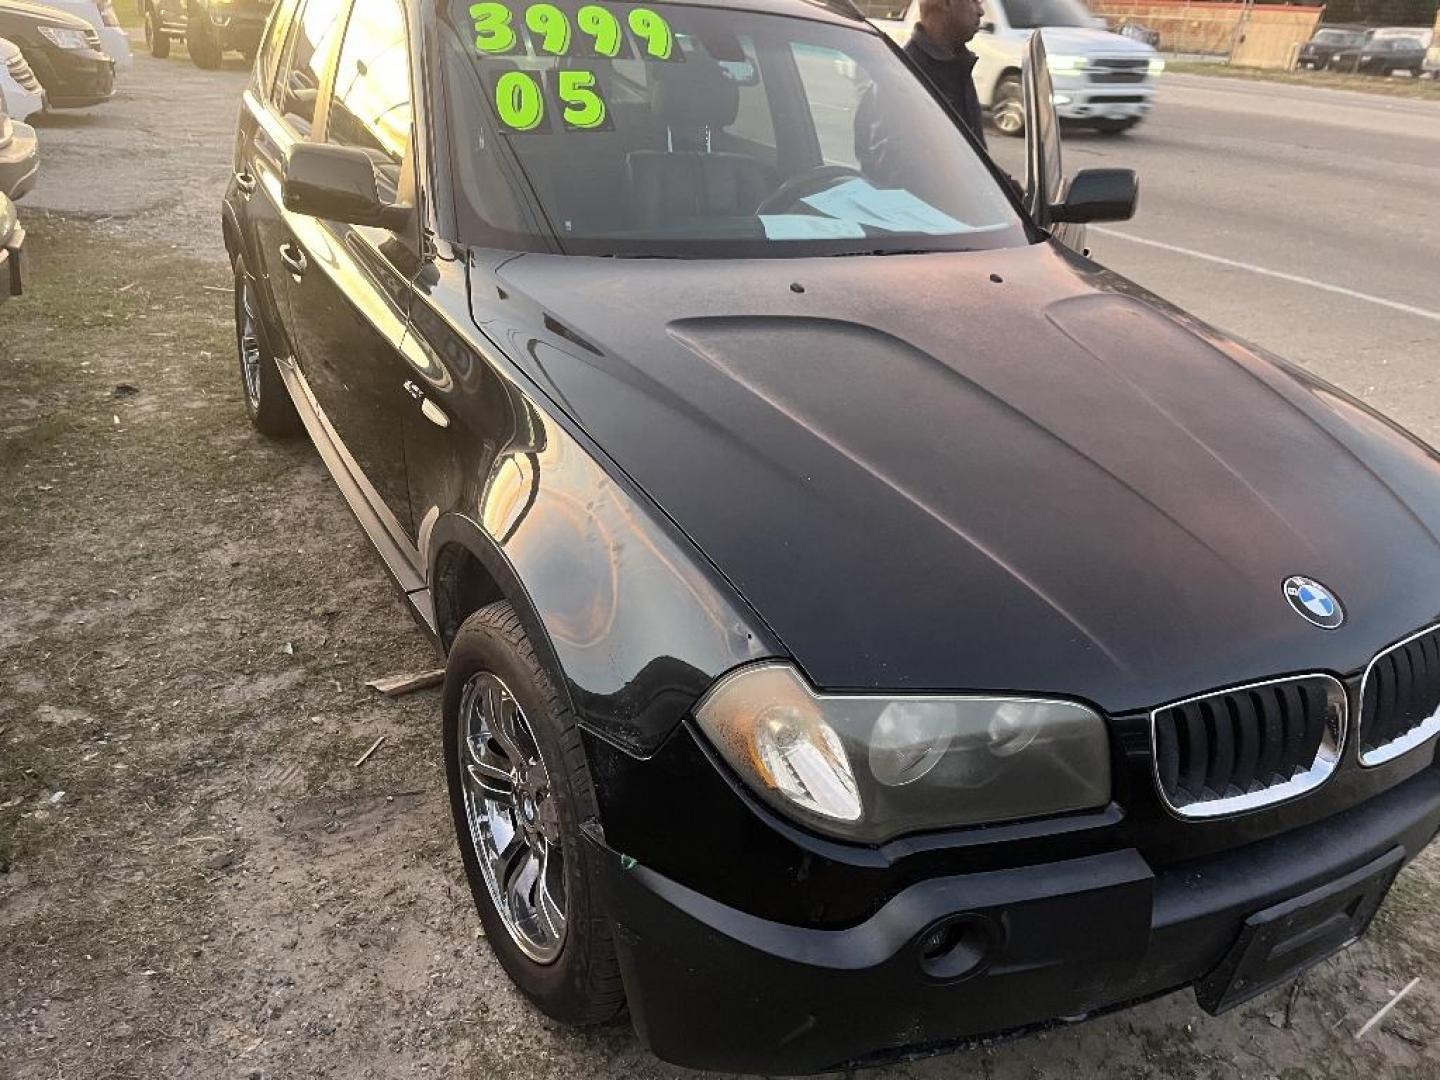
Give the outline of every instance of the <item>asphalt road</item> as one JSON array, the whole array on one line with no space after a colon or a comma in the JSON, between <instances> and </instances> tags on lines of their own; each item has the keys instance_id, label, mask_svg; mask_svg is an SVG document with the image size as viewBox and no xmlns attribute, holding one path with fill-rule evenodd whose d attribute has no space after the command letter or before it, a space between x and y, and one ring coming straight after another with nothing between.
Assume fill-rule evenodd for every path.
<instances>
[{"instance_id":1,"label":"asphalt road","mask_svg":"<svg viewBox=\"0 0 1440 1080\"><path fill-rule=\"evenodd\" d=\"M1210 322L1315 370L1393 415L1432 441L1440 441L1440 393L1436 392L1440 346L1440 103L1192 75L1165 75L1155 111L1145 123L1121 138L1067 131L1064 153L1067 174L1086 167L1132 167L1140 173L1141 207L1133 221L1091 230L1092 257ZM1021 143L988 133L992 152L1016 176L1024 175Z\"/></svg>"}]
</instances>

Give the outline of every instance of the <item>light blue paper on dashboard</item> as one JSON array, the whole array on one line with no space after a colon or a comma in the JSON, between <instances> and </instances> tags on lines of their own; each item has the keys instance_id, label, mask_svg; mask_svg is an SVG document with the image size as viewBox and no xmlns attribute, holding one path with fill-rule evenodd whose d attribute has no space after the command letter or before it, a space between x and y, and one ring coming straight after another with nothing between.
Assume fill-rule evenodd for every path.
<instances>
[{"instance_id":1,"label":"light blue paper on dashboard","mask_svg":"<svg viewBox=\"0 0 1440 1080\"><path fill-rule=\"evenodd\" d=\"M818 194L804 198L804 202L835 219L889 231L938 235L950 235L977 231L975 228L933 207L908 191L901 189L877 189L866 180L857 178Z\"/></svg>"},{"instance_id":2,"label":"light blue paper on dashboard","mask_svg":"<svg viewBox=\"0 0 1440 1080\"><path fill-rule=\"evenodd\" d=\"M865 234L862 226L854 221L800 214L760 215L767 238L774 240L814 240L863 238Z\"/></svg>"}]
</instances>

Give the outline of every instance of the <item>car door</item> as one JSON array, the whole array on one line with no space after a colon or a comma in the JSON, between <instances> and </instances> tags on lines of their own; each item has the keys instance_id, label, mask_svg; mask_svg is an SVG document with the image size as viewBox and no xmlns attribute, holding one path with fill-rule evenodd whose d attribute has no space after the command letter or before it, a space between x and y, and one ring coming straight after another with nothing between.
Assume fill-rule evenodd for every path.
<instances>
[{"instance_id":1,"label":"car door","mask_svg":"<svg viewBox=\"0 0 1440 1080\"><path fill-rule=\"evenodd\" d=\"M1064 185L1060 125L1053 99L1053 89L1042 33L1038 30L1030 36L1022 67L1023 98L1026 117L1027 180L1025 193L1026 207L1038 225L1050 231L1056 239L1077 251L1083 251L1085 240L1084 225L1054 222L1051 208L1062 200Z\"/></svg>"},{"instance_id":2,"label":"car door","mask_svg":"<svg viewBox=\"0 0 1440 1080\"><path fill-rule=\"evenodd\" d=\"M240 145L235 181L246 203L244 219L251 272L272 325L284 339L270 342L277 355L299 357L290 330L290 294L297 283L292 270L296 248L291 225L298 220L283 209L283 181L290 147L311 135L319 102L319 84L335 41L342 0L299 0L287 26L273 26L271 34L282 34L273 76L265 76L263 64L258 64L241 112ZM262 63L271 62L262 52Z\"/></svg>"},{"instance_id":3,"label":"car door","mask_svg":"<svg viewBox=\"0 0 1440 1080\"><path fill-rule=\"evenodd\" d=\"M277 74L286 52L300 0L285 0L276 10L267 31L242 102L234 163L234 190L244 209L237 216L247 268L255 282L266 325L273 335L284 332L284 312L269 273L278 263L277 248L282 241L281 198L284 152L278 141L290 139L276 116ZM282 339L268 343L276 356L288 356L291 351Z\"/></svg>"},{"instance_id":4,"label":"car door","mask_svg":"<svg viewBox=\"0 0 1440 1080\"><path fill-rule=\"evenodd\" d=\"M286 214L294 249L289 253L289 325L302 370L319 407L362 475L367 495L389 530L413 539L401 419L415 392L400 354L408 316L409 283L419 269L420 235ZM398 0L363 0L352 7L341 38L332 76L324 85L320 141L361 149L371 158L381 195L389 202L414 201L415 162L412 152L412 87L406 15Z\"/></svg>"}]
</instances>

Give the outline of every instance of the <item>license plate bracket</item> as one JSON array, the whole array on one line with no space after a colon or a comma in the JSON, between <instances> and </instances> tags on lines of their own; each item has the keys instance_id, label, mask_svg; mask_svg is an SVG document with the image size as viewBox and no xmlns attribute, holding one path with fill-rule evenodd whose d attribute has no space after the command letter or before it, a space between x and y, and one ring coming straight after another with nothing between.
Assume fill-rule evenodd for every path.
<instances>
[{"instance_id":1,"label":"license plate bracket","mask_svg":"<svg viewBox=\"0 0 1440 1080\"><path fill-rule=\"evenodd\" d=\"M1213 1015L1226 1011L1286 981L1363 936L1405 860L1405 850L1398 845L1385 854L1350 873L1299 896L1256 913L1247 918L1234 945L1215 969L1195 985L1198 1004Z\"/></svg>"}]
</instances>

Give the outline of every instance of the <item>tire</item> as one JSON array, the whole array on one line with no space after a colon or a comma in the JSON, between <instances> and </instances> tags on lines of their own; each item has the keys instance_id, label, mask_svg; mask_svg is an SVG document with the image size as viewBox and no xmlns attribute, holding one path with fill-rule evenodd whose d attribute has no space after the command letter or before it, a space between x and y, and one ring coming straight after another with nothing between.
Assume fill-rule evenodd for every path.
<instances>
[{"instance_id":1,"label":"tire","mask_svg":"<svg viewBox=\"0 0 1440 1080\"><path fill-rule=\"evenodd\" d=\"M1125 133L1138 124L1139 119L1135 117L1122 118L1124 119L1106 118L1099 119L1093 122L1094 129L1102 134L1117 135Z\"/></svg>"},{"instance_id":2,"label":"tire","mask_svg":"<svg viewBox=\"0 0 1440 1080\"><path fill-rule=\"evenodd\" d=\"M1015 73L1008 73L1001 78L997 84L992 98L991 119L997 130L1009 137L1023 137L1025 133L1025 117L1023 99L1023 91L1019 75Z\"/></svg>"},{"instance_id":3,"label":"tire","mask_svg":"<svg viewBox=\"0 0 1440 1080\"><path fill-rule=\"evenodd\" d=\"M602 1024L615 1018L626 1003L612 935L595 882L592 850L581 834L580 825L598 815L595 793L579 731L551 677L538 661L511 605L501 601L472 614L460 628L448 656L444 693L444 756L453 817L465 871L489 944L507 974L530 1001L551 1019L575 1026ZM511 719L493 726L508 731L508 741L521 752L508 754L484 717L507 712ZM565 915L558 935L553 916L543 918L542 879L551 898L562 887L564 891L551 905ZM507 851L521 838L521 853L506 861L492 858L508 828ZM491 778L484 792L473 779L482 766ZM557 851L561 868L553 869ZM533 846L530 837L544 833Z\"/></svg>"},{"instance_id":4,"label":"tire","mask_svg":"<svg viewBox=\"0 0 1440 1080\"><path fill-rule=\"evenodd\" d=\"M217 35L202 18L192 18L187 25L186 43L188 51L193 63L203 70L216 70L220 68L223 60L223 49Z\"/></svg>"},{"instance_id":5,"label":"tire","mask_svg":"<svg viewBox=\"0 0 1440 1080\"><path fill-rule=\"evenodd\" d=\"M275 437L286 437L298 434L304 427L285 387L271 349L251 279L242 256L237 255L233 263L237 361L239 368L242 395L251 424L262 434Z\"/></svg>"},{"instance_id":6,"label":"tire","mask_svg":"<svg viewBox=\"0 0 1440 1080\"><path fill-rule=\"evenodd\" d=\"M168 34L159 29L157 13L153 7L147 4L144 10L144 38L150 55L157 59L165 59L169 57L171 46L171 40Z\"/></svg>"}]
</instances>

